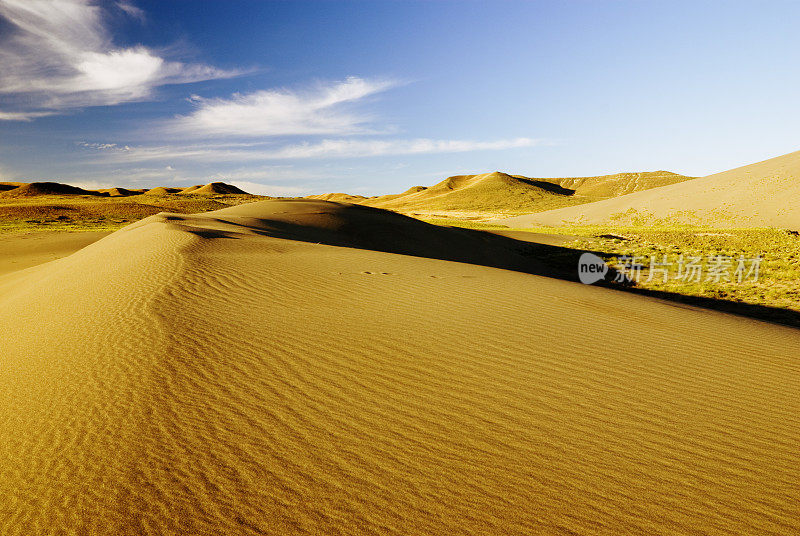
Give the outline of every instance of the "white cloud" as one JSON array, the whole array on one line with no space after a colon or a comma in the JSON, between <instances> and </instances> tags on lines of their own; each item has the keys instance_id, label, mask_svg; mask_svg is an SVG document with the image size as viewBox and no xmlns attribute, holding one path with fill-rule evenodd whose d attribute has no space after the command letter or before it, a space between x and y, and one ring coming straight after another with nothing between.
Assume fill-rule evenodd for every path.
<instances>
[{"instance_id":1,"label":"white cloud","mask_svg":"<svg viewBox=\"0 0 800 536\"><path fill-rule=\"evenodd\" d=\"M78 142L78 145L88 148L99 149L103 150L108 149L113 149L119 146L115 143L96 143L82 142Z\"/></svg>"},{"instance_id":2,"label":"white cloud","mask_svg":"<svg viewBox=\"0 0 800 536\"><path fill-rule=\"evenodd\" d=\"M217 180L225 181L251 194L279 197L294 197L308 194L311 191L307 188L298 186L272 185L248 181L234 180L226 180L226 175L221 175Z\"/></svg>"},{"instance_id":3,"label":"white cloud","mask_svg":"<svg viewBox=\"0 0 800 536\"><path fill-rule=\"evenodd\" d=\"M207 100L194 94L190 99L198 108L190 115L179 117L166 128L170 130L193 136L262 137L288 135L340 135L366 132L370 117L352 110L352 104L369 96L386 90L396 84L388 81L368 80L356 77L350 77L340 82L318 85L312 89L300 91L282 90L263 90L248 94L235 94L230 99L216 98Z\"/></svg>"},{"instance_id":4,"label":"white cloud","mask_svg":"<svg viewBox=\"0 0 800 536\"><path fill-rule=\"evenodd\" d=\"M224 71L204 65L191 65L165 59L156 52L143 46L121 48L114 45L106 21L106 11L89 0L0 0L0 17L11 27L0 41L0 64L2 68L0 79L0 94L5 96L7 110L0 112L0 120L28 120L73 108L101 105L112 105L150 98L156 87L166 84L188 83L203 80L233 76L240 73ZM117 7L132 16L140 18L142 11L128 2L118 2Z\"/></svg>"},{"instance_id":5,"label":"white cloud","mask_svg":"<svg viewBox=\"0 0 800 536\"><path fill-rule=\"evenodd\" d=\"M8 112L0 111L0 121L19 121L28 122L34 119L47 116L55 114L52 112Z\"/></svg>"},{"instance_id":6,"label":"white cloud","mask_svg":"<svg viewBox=\"0 0 800 536\"><path fill-rule=\"evenodd\" d=\"M114 187L114 185L108 182L102 181L70 180L66 180L65 183L70 185L88 190L95 190Z\"/></svg>"},{"instance_id":7,"label":"white cloud","mask_svg":"<svg viewBox=\"0 0 800 536\"><path fill-rule=\"evenodd\" d=\"M515 138L515 139L484 141L462 140L403 139L387 140L352 140L332 139L314 143L305 143L263 148L263 144L244 146L238 144L210 146L204 145L176 146L129 146L119 147L114 144L90 144L84 145L90 148L102 150L107 160L119 162L168 161L182 159L208 162L241 161L297 160L324 158L356 158L399 155L430 154L512 149L545 145L547 141L528 138Z\"/></svg>"}]
</instances>

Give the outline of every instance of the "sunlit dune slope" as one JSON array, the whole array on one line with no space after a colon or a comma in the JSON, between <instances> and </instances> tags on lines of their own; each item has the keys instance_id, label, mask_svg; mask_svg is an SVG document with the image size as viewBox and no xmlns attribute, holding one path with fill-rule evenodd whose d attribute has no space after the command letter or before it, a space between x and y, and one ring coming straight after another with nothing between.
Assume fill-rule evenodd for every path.
<instances>
[{"instance_id":1,"label":"sunlit dune slope","mask_svg":"<svg viewBox=\"0 0 800 536\"><path fill-rule=\"evenodd\" d=\"M364 203L383 208L459 210L487 210L503 208L520 209L541 201L543 197L572 195L572 191L564 189L548 182L522 179L498 172L479 175L468 175L451 177L429 188L414 188L397 196L387 196L366 201Z\"/></svg>"},{"instance_id":2,"label":"sunlit dune slope","mask_svg":"<svg viewBox=\"0 0 800 536\"><path fill-rule=\"evenodd\" d=\"M638 224L678 223L722 227L773 227L800 228L800 151L708 176L580 206L564 208L504 220L500 223L515 227L536 224L554 225L577 222L591 224L611 223Z\"/></svg>"},{"instance_id":3,"label":"sunlit dune slope","mask_svg":"<svg viewBox=\"0 0 800 536\"><path fill-rule=\"evenodd\" d=\"M797 509L800 477L800 334L795 330L520 272L426 257L480 256L478 234L457 234L374 209L319 201L263 201L200 215L158 214L124 228L70 256L0 278L0 493L0 531L3 535L64 534L229 534L527 534L791 534L800 531ZM503 242L492 257L516 258Z\"/></svg>"}]
</instances>

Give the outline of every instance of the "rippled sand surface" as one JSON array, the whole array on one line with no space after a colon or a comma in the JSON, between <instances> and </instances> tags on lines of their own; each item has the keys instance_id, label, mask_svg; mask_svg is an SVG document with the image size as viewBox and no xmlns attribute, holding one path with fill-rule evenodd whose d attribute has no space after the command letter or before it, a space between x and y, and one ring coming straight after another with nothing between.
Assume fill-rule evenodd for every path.
<instances>
[{"instance_id":1,"label":"rippled sand surface","mask_svg":"<svg viewBox=\"0 0 800 536\"><path fill-rule=\"evenodd\" d=\"M65 258L0 277L0 533L6 535L65 534L276 534L642 534L788 535L800 532L800 334L795 330L500 268L428 258L426 248L469 247L469 236L415 236L421 227L367 208L372 227L363 237L364 214L347 206L319 201L265 201L197 216L157 215L117 232ZM391 249L399 232L417 257L371 250Z\"/></svg>"}]
</instances>

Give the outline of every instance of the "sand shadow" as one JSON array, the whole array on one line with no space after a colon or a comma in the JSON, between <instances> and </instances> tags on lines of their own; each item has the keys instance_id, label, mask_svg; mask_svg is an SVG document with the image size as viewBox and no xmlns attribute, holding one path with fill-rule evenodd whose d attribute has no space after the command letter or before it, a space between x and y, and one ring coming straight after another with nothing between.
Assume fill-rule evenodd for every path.
<instances>
[{"instance_id":1,"label":"sand shadow","mask_svg":"<svg viewBox=\"0 0 800 536\"><path fill-rule=\"evenodd\" d=\"M578 261L582 254L589 252L609 262L614 255L604 251L583 249L524 241L486 231L451 227L451 236L442 238L451 243L430 244L421 252L417 246L410 247L409 241L417 241L418 232L413 232L404 238L377 231L356 241L344 239L339 232L323 233L283 222L265 222L274 229L266 233L272 236L361 249L367 249L481 265L511 270L579 283L578 272ZM690 306L723 312L793 327L800 327L800 313L791 310L716 298L683 295L679 293L641 288L632 282L613 282L618 273L611 266L605 279L593 285L656 298L684 306ZM483 244L484 254L476 251L468 252L461 251L465 242ZM417 222L424 226L431 225L423 222ZM463 241L455 238L462 237Z\"/></svg>"},{"instance_id":2,"label":"sand shadow","mask_svg":"<svg viewBox=\"0 0 800 536\"><path fill-rule=\"evenodd\" d=\"M493 267L569 281L578 282L578 261L581 255L588 252L608 261L614 256L608 252L538 243L534 234L529 241L488 231L434 225L409 217L366 206L336 204L342 211L343 217L331 217L330 211L305 211L293 221L277 218L214 218L220 223L241 228L244 232L277 238L343 247L392 253ZM610 267L605 279L594 285L621 291L653 297L678 304L719 311L800 328L800 313L786 309L738 302L717 298L687 296L678 293L646 289L629 282L614 282L617 272ZM205 235L209 238L236 238L236 233L214 231Z\"/></svg>"},{"instance_id":3,"label":"sand shadow","mask_svg":"<svg viewBox=\"0 0 800 536\"><path fill-rule=\"evenodd\" d=\"M740 302L718 298L692 296L666 291L643 288L632 282L614 283L617 272L609 266L609 274L602 280L594 285L612 289L656 298L678 304L723 312L793 327L800 327L800 313L788 309ZM588 252L598 256L608 262L617 255L603 251L571 248L568 247L528 242L523 254L534 256L547 266L551 272L543 275L571 281L578 281L578 261L582 254Z\"/></svg>"}]
</instances>

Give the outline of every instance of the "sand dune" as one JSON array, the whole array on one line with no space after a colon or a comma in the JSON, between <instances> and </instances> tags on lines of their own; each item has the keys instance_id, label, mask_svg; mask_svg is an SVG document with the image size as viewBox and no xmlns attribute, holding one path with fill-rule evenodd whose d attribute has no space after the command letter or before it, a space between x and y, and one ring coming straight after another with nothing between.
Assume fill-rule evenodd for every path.
<instances>
[{"instance_id":1,"label":"sand dune","mask_svg":"<svg viewBox=\"0 0 800 536\"><path fill-rule=\"evenodd\" d=\"M159 214L135 223L65 258L0 278L0 432L0 533L6 535L51 534L443 534L792 534L800 531L797 506L800 495L800 334L792 329L509 270L430 258L480 257L478 234L433 227L369 208L316 201L262 201L200 215ZM494 254L514 263L518 255L500 243Z\"/></svg>"},{"instance_id":2,"label":"sand dune","mask_svg":"<svg viewBox=\"0 0 800 536\"><path fill-rule=\"evenodd\" d=\"M664 222L708 225L720 227L781 227L795 229L800 227L800 151L709 176L580 206L563 208L499 221L513 227L537 224L556 225L575 222L593 224L613 222L622 224L633 223L647 224Z\"/></svg>"}]
</instances>

